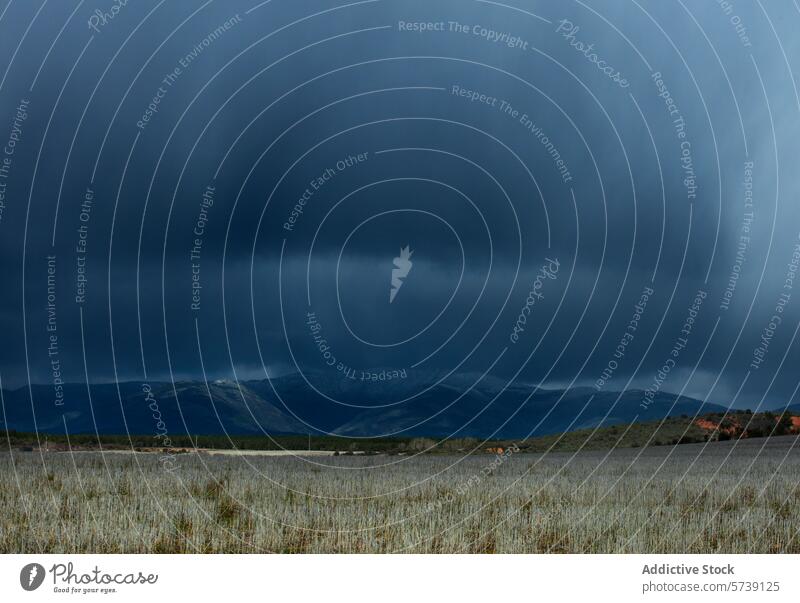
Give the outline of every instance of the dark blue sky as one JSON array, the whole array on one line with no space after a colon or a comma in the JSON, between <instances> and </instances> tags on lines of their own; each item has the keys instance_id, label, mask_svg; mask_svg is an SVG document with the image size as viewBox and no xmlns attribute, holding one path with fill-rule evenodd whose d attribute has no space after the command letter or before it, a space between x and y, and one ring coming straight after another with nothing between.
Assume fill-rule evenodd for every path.
<instances>
[{"instance_id":1,"label":"dark blue sky","mask_svg":"<svg viewBox=\"0 0 800 603\"><path fill-rule=\"evenodd\" d=\"M3 0L0 10L0 196L0 269L2 273L0 371L4 388L53 381L55 369L65 381L160 380L209 377L251 379L303 369L345 379L349 369L481 373L554 387L597 384L605 372L608 390L654 387L719 403L753 407L788 402L797 386L799 297L791 278L800 229L796 159L798 155L798 9L790 2L568 2L558 3L449 1L295 2L48 2ZM408 245L413 266L389 304L394 259Z\"/></svg>"}]
</instances>

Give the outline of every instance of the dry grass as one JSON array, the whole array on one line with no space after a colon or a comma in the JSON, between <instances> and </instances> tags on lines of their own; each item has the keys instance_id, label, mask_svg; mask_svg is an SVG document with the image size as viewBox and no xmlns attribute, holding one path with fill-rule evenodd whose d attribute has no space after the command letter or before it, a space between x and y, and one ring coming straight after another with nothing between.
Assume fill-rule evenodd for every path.
<instances>
[{"instance_id":1,"label":"dry grass","mask_svg":"<svg viewBox=\"0 0 800 603\"><path fill-rule=\"evenodd\" d=\"M800 552L800 457L794 450L795 438L773 438L763 452L759 441L713 444L699 457L700 445L617 451L605 459L605 453L512 455L489 472L493 456L333 457L323 459L206 457L192 454L179 456L176 471L166 471L155 454L48 453L0 453L0 553L280 552L461 552L484 553L541 552L741 553Z\"/></svg>"}]
</instances>

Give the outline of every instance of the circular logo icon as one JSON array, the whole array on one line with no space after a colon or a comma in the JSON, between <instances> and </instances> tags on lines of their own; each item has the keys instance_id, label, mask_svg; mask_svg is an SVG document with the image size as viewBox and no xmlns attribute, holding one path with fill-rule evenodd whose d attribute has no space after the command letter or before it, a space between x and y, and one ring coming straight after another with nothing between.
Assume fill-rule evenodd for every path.
<instances>
[{"instance_id":1,"label":"circular logo icon","mask_svg":"<svg viewBox=\"0 0 800 603\"><path fill-rule=\"evenodd\" d=\"M30 563L23 567L20 573L20 583L23 589L27 591L33 591L40 587L44 580L45 576L45 570L43 566L37 563Z\"/></svg>"}]
</instances>

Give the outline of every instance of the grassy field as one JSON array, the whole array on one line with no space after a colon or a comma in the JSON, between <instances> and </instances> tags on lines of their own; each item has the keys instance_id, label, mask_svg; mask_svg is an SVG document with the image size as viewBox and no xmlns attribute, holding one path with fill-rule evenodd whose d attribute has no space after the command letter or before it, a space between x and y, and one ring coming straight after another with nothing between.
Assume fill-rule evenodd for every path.
<instances>
[{"instance_id":1,"label":"grassy field","mask_svg":"<svg viewBox=\"0 0 800 603\"><path fill-rule=\"evenodd\" d=\"M0 452L0 553L277 552L478 552L482 553L571 552L709 553L713 552L800 553L800 441L794 435L761 439L573 453L532 454L508 448L503 455L336 456L317 458L212 456L194 453L178 455L167 465L158 453Z\"/></svg>"}]
</instances>

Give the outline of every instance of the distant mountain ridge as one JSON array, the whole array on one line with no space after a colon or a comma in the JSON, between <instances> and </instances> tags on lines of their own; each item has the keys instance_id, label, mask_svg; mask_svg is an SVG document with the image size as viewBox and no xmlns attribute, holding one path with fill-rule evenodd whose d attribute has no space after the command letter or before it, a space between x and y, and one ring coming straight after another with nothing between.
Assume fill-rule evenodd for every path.
<instances>
[{"instance_id":1,"label":"distant mountain ridge","mask_svg":"<svg viewBox=\"0 0 800 603\"><path fill-rule=\"evenodd\" d=\"M51 386L33 385L33 406L26 388L2 392L7 428L19 431L62 432L75 433L117 433L152 434L159 430L174 434L262 434L328 433L352 437L404 436L510 438L521 438L596 427L660 419L664 417L724 412L726 407L661 392L644 409L642 391L600 392L586 386L566 390L538 389L522 383L506 387L503 380L471 374L452 375L443 380L444 373L419 373L404 379L372 382L320 373L306 373L306 377L295 373L269 380L252 380L239 383L223 380L208 382L150 383L151 397L147 398L141 382L90 385L91 400L86 385L70 384L64 385L64 406L54 405Z\"/></svg>"}]
</instances>

